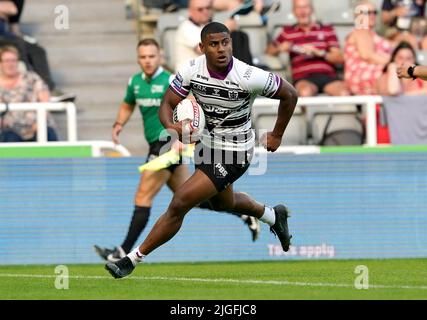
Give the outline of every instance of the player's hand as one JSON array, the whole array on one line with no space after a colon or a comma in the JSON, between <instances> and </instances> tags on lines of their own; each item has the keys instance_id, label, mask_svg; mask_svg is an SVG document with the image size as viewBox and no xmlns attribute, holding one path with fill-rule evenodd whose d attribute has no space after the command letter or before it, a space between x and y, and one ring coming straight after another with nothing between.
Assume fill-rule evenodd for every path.
<instances>
[{"instance_id":1,"label":"player's hand","mask_svg":"<svg viewBox=\"0 0 427 320\"><path fill-rule=\"evenodd\" d=\"M281 145L282 137L280 136L274 135L273 132L268 132L262 136L260 140L260 142L267 151L275 152L279 147Z\"/></svg>"},{"instance_id":2,"label":"player's hand","mask_svg":"<svg viewBox=\"0 0 427 320\"><path fill-rule=\"evenodd\" d=\"M123 128L123 126L119 124L115 124L112 130L112 139L115 144L118 145L120 144L119 138L119 134L120 134Z\"/></svg>"},{"instance_id":3,"label":"player's hand","mask_svg":"<svg viewBox=\"0 0 427 320\"><path fill-rule=\"evenodd\" d=\"M399 78L411 78L407 72L409 67L413 65L414 64L410 64L406 63L399 66L398 66L397 70L397 74Z\"/></svg>"},{"instance_id":4,"label":"player's hand","mask_svg":"<svg viewBox=\"0 0 427 320\"><path fill-rule=\"evenodd\" d=\"M171 131L171 134L175 135L182 143L187 144L196 142L191 139L193 134L197 132L197 129L195 129L191 126L189 121L188 120L185 120L178 122L169 126L168 130Z\"/></svg>"}]
</instances>

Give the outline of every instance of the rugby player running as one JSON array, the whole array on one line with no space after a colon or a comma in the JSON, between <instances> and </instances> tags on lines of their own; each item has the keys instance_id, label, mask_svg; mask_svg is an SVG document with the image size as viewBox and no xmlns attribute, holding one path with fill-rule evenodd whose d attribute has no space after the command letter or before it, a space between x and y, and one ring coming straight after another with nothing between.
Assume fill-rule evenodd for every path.
<instances>
[{"instance_id":1,"label":"rugby player running","mask_svg":"<svg viewBox=\"0 0 427 320\"><path fill-rule=\"evenodd\" d=\"M255 201L247 194L233 190L233 183L248 169L252 157L255 140L251 127L251 107L257 95L280 100L277 118L273 131L269 132L262 136L260 142L269 151L274 152L280 146L283 134L292 116L298 99L296 89L285 80L274 74L246 64L233 57L230 33L226 26L217 22L211 22L202 29L200 48L203 55L191 61L180 69L166 92L161 104L159 112L160 119L165 128L176 132L182 140L182 122L173 123L173 111L177 104L188 96L190 91L204 110L208 132L204 131L195 151L195 172L175 193L165 213L161 215L142 244L134 249L125 257L115 262L109 262L104 267L116 278L121 278L130 274L138 263L154 250L168 241L179 231L186 213L203 201L209 200L215 211L228 211L250 215L269 225L272 232L277 235L285 252L289 250L291 236L288 227L288 210L282 203L273 208Z\"/></svg>"}]
</instances>

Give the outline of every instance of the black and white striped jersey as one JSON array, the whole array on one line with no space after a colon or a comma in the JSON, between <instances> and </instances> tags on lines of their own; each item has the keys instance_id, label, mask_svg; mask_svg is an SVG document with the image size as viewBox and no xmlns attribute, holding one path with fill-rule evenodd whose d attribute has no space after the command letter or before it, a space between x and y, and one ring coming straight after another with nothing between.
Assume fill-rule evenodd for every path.
<instances>
[{"instance_id":1,"label":"black and white striped jersey","mask_svg":"<svg viewBox=\"0 0 427 320\"><path fill-rule=\"evenodd\" d=\"M281 86L282 80L279 76L247 64L233 57L226 72L220 73L208 70L205 54L190 61L179 70L171 83L170 88L178 95L183 98L187 97L191 91L193 95L204 111L206 122L206 129L202 136L201 141L204 145L217 149L243 151L251 149L254 145L254 134L251 128L251 107L257 95L261 95L270 98L274 96Z\"/></svg>"}]
</instances>

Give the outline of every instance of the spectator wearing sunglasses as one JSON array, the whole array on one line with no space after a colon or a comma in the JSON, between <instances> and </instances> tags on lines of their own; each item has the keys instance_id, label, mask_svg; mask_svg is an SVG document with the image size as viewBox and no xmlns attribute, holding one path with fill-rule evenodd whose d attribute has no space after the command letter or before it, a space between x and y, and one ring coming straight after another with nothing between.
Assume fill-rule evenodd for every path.
<instances>
[{"instance_id":1,"label":"spectator wearing sunglasses","mask_svg":"<svg viewBox=\"0 0 427 320\"><path fill-rule=\"evenodd\" d=\"M346 38L344 49L345 64L344 65L344 78L346 83L352 94L359 95L364 95L377 94L376 80L382 75L384 66L389 62L392 49L391 43L386 39L378 35L375 30L376 24L376 20L378 12L374 4L368 1L362 1L355 9L355 27Z\"/></svg>"}]
</instances>

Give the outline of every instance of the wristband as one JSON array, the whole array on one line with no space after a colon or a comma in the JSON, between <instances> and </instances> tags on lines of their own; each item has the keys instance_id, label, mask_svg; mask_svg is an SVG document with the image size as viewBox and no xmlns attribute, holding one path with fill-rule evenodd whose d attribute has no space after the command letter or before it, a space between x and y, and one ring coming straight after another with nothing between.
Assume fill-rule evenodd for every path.
<instances>
[{"instance_id":1,"label":"wristband","mask_svg":"<svg viewBox=\"0 0 427 320\"><path fill-rule=\"evenodd\" d=\"M416 65L415 65L408 67L408 68L407 72L410 77L414 80L417 78L414 74L414 72Z\"/></svg>"}]
</instances>

